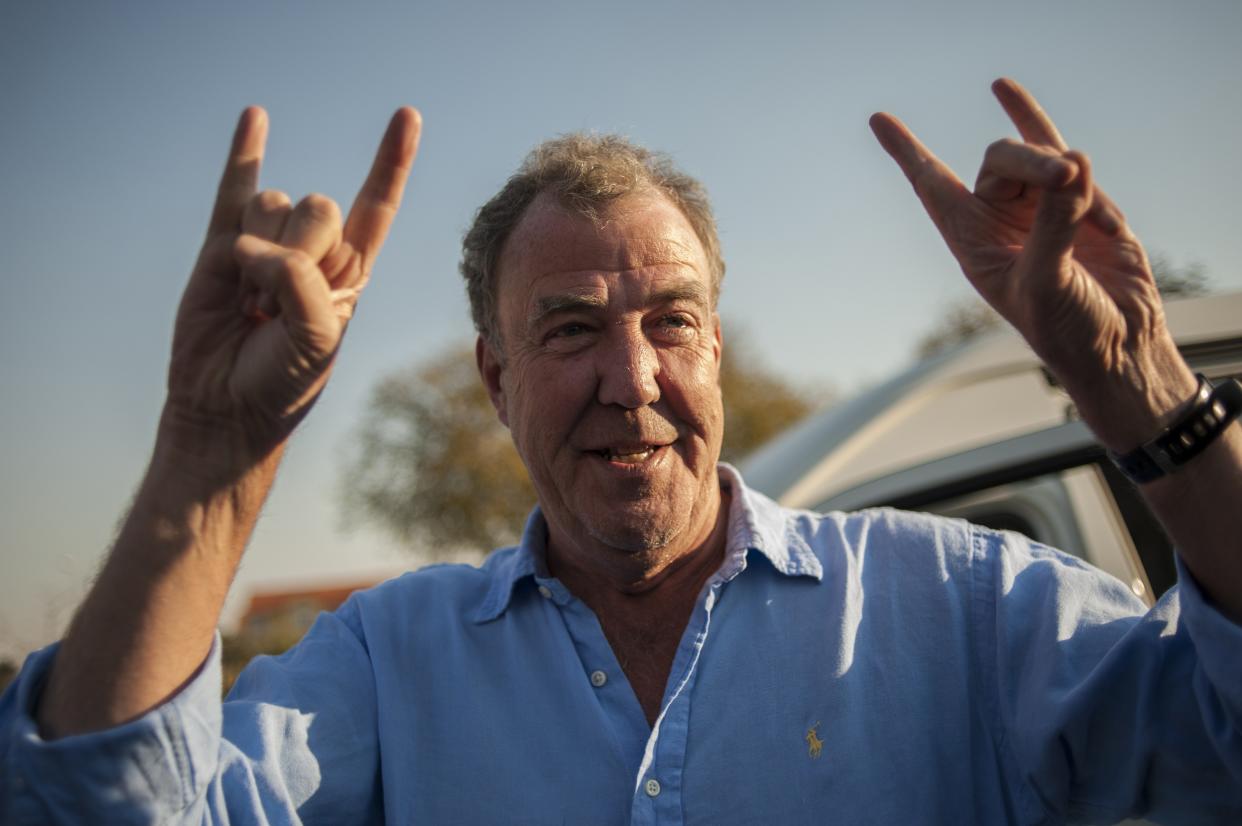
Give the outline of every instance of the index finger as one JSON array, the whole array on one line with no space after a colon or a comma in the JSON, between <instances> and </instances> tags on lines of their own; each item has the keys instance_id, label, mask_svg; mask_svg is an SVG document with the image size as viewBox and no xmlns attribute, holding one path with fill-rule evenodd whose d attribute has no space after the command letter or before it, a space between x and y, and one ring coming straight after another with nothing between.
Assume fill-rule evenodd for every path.
<instances>
[{"instance_id":1,"label":"index finger","mask_svg":"<svg viewBox=\"0 0 1242 826\"><path fill-rule=\"evenodd\" d=\"M970 194L951 169L941 161L897 118L887 113L875 113L870 120L870 126L882 146L898 165L912 185L929 214L938 225L941 213L951 201Z\"/></svg>"},{"instance_id":2,"label":"index finger","mask_svg":"<svg viewBox=\"0 0 1242 826\"><path fill-rule=\"evenodd\" d=\"M1053 122L1031 94L1013 79L1002 78L995 81L992 85L993 92L1025 141L1030 143L1053 147L1064 153L1069 148Z\"/></svg>"},{"instance_id":3,"label":"index finger","mask_svg":"<svg viewBox=\"0 0 1242 826\"><path fill-rule=\"evenodd\" d=\"M418 111L409 106L400 108L393 116L378 149L371 169L351 208L343 230L343 239L362 255L365 271L383 243L401 202L404 187L413 163L421 130L421 118Z\"/></svg>"},{"instance_id":4,"label":"index finger","mask_svg":"<svg viewBox=\"0 0 1242 826\"><path fill-rule=\"evenodd\" d=\"M256 192L268 129L267 113L259 106L249 106L242 112L234 133L228 158L218 186L217 196L209 224L208 235L238 231L246 204Z\"/></svg>"}]
</instances>

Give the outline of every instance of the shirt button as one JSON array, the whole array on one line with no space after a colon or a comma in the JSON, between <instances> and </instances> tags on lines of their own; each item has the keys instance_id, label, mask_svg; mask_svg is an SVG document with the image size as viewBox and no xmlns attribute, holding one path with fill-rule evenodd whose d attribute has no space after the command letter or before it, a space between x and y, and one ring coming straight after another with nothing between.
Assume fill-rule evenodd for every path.
<instances>
[{"instance_id":1,"label":"shirt button","mask_svg":"<svg viewBox=\"0 0 1242 826\"><path fill-rule=\"evenodd\" d=\"M552 598L552 593L550 589L543 585L538 586L538 591L543 598L548 599Z\"/></svg>"},{"instance_id":2,"label":"shirt button","mask_svg":"<svg viewBox=\"0 0 1242 826\"><path fill-rule=\"evenodd\" d=\"M592 685L597 688L603 687L607 681L607 676L605 672L601 670L591 672L590 679Z\"/></svg>"},{"instance_id":3,"label":"shirt button","mask_svg":"<svg viewBox=\"0 0 1242 826\"><path fill-rule=\"evenodd\" d=\"M648 796L653 798L658 796L661 791L661 787L658 781L653 778L649 778L645 784L645 790Z\"/></svg>"}]
</instances>

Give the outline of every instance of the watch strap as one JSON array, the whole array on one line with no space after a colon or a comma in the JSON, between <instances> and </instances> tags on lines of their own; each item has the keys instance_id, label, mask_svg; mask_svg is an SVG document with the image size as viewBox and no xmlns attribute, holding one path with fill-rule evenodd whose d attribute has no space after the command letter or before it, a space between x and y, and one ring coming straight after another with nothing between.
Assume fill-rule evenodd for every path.
<instances>
[{"instance_id":1,"label":"watch strap","mask_svg":"<svg viewBox=\"0 0 1242 826\"><path fill-rule=\"evenodd\" d=\"M1232 378L1214 387L1204 375L1198 374L1199 386L1185 413L1158 436L1124 455L1109 452L1109 456L1121 471L1134 482L1142 484L1172 473L1203 451L1209 445L1242 413L1242 384Z\"/></svg>"}]
</instances>

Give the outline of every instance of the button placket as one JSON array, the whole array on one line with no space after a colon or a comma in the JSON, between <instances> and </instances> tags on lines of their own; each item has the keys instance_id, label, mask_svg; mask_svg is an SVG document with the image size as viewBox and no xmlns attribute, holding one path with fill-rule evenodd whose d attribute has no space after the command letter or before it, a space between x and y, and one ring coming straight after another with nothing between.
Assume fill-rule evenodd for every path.
<instances>
[{"instance_id":1,"label":"button placket","mask_svg":"<svg viewBox=\"0 0 1242 826\"><path fill-rule=\"evenodd\" d=\"M685 762L691 698L698 673L699 658L710 634L712 615L724 583L713 581L705 590L705 596L692 614L673 665L673 673L679 676L679 684L661 715L651 736L656 738L653 753L650 741L642 769L643 773L659 771L661 780L648 773L639 786L644 794L637 796L665 813L661 817L669 817L679 810L682 791L682 770Z\"/></svg>"}]
</instances>

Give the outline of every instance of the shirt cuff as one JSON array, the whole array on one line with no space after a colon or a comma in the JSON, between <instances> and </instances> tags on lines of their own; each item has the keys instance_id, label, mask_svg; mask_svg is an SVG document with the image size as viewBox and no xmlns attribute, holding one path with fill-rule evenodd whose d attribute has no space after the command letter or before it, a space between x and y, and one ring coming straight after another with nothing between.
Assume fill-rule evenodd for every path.
<instances>
[{"instance_id":1,"label":"shirt cuff","mask_svg":"<svg viewBox=\"0 0 1242 826\"><path fill-rule=\"evenodd\" d=\"M1229 619L1208 599L1179 556L1175 555L1180 605L1180 619L1194 643L1202 670L1226 704L1235 709L1242 710L1242 659L1237 655L1242 649L1242 626Z\"/></svg>"},{"instance_id":2,"label":"shirt cuff","mask_svg":"<svg viewBox=\"0 0 1242 826\"><path fill-rule=\"evenodd\" d=\"M201 667L171 699L136 719L110 729L48 741L40 737L33 713L60 643L31 654L0 709L0 731L7 729L7 757L1 782L8 784L9 811L0 813L5 822L106 822L110 823L165 822L182 813L197 800L201 800L217 768L221 727L221 696L220 640L218 632L208 655Z\"/></svg>"}]
</instances>

